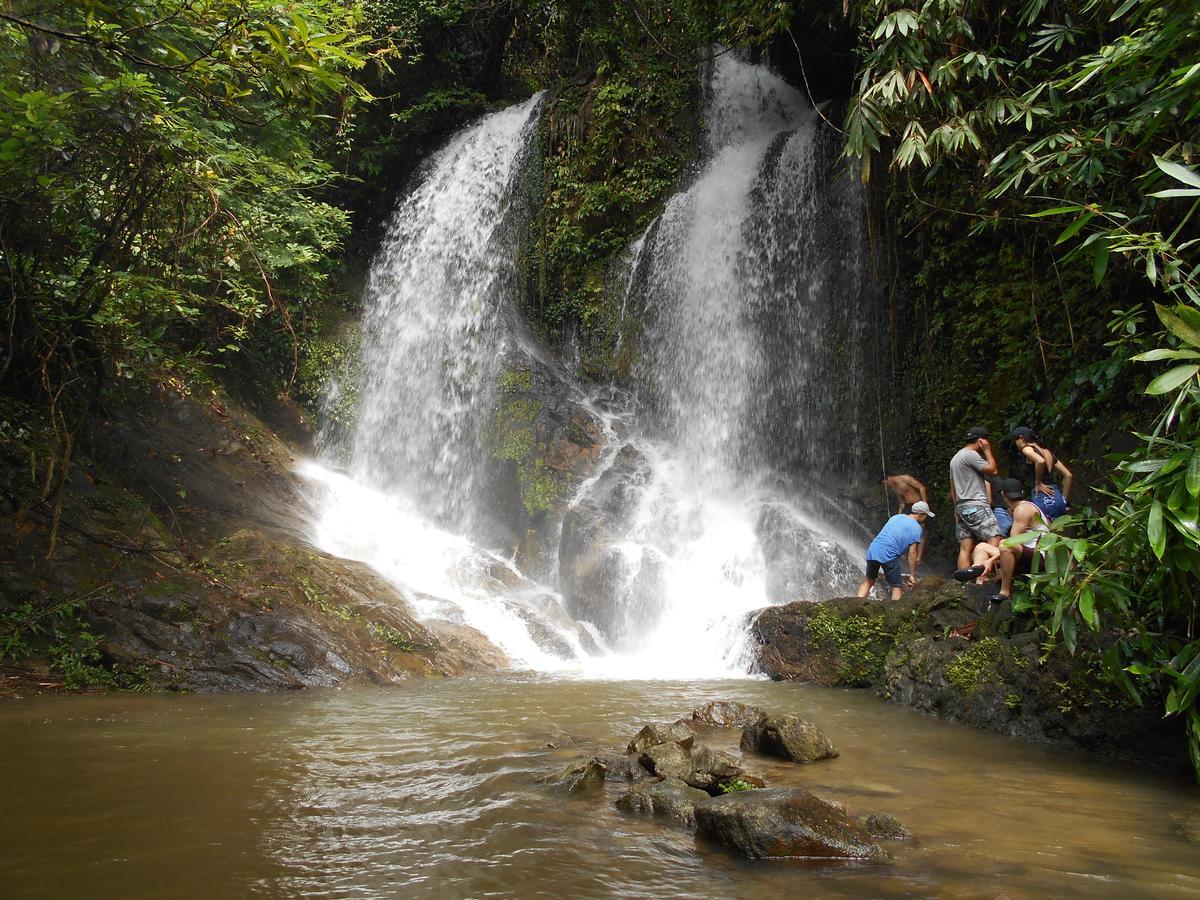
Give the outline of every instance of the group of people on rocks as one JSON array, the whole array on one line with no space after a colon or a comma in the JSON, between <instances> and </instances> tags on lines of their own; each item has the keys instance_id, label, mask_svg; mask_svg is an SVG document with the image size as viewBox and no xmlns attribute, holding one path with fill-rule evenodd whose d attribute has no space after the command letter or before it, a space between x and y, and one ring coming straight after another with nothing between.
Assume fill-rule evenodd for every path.
<instances>
[{"instance_id":1,"label":"group of people on rocks","mask_svg":"<svg viewBox=\"0 0 1200 900\"><path fill-rule=\"evenodd\" d=\"M994 604L1011 599L1014 577L1031 572L1038 537L1014 546L1003 545L1004 538L1035 532L1050 532L1054 520L1068 511L1073 474L1055 453L1029 427L1018 427L1010 434L1018 462L1007 478L1001 478L987 428L976 426L965 431L963 447L950 459L949 470L958 552L955 579L985 584L999 577L999 587L991 599ZM883 485L900 498L897 514L892 516L867 548L865 577L857 596L868 597L882 569L890 588L892 600L900 599L904 582L900 562L907 555L910 585L925 552L927 520L934 517L925 485L912 475L894 475L883 478Z\"/></svg>"}]
</instances>

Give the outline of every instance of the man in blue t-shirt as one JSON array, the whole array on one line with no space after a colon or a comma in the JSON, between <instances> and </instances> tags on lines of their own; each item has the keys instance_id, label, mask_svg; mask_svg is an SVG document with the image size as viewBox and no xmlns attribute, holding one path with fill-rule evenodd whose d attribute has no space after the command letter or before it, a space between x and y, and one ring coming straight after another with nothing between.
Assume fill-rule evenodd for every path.
<instances>
[{"instance_id":1,"label":"man in blue t-shirt","mask_svg":"<svg viewBox=\"0 0 1200 900\"><path fill-rule=\"evenodd\" d=\"M882 567L891 589L891 600L898 601L903 593L899 559L907 552L909 557L910 583L915 583L915 574L924 521L935 516L924 500L912 504L911 513L892 516L867 549L866 578L858 590L858 597L867 598Z\"/></svg>"}]
</instances>

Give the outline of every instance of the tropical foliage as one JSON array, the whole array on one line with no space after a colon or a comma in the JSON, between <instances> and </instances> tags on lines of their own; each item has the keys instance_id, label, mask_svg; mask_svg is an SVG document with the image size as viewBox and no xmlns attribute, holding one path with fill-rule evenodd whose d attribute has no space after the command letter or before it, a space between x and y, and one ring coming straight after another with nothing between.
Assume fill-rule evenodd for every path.
<instances>
[{"instance_id":1,"label":"tropical foliage","mask_svg":"<svg viewBox=\"0 0 1200 900\"><path fill-rule=\"evenodd\" d=\"M1200 776L1200 641L1196 640L1196 606L1200 580L1200 379L1200 262L1195 213L1200 203L1200 176L1192 166L1200 107L1200 6L1194 3L1143 3L1136 0L1026 1L1012 17L995 4L978 0L936 0L914 5L878 0L861 7L860 35L865 54L847 122L847 150L869 179L881 159L895 172L968 165L981 175L983 190L961 200L977 234L998 227L1001 219L1024 218L1032 229L1057 220L1052 239L1068 263L1086 260L1096 287L1112 276L1113 265L1142 271L1163 328L1158 348L1134 356L1135 361L1172 364L1146 387L1146 394L1168 401L1150 434L1138 434L1138 448L1114 460L1116 473L1099 506L1058 522L1060 534L1047 542L1046 569L1035 577L1031 606L1074 650L1080 626L1110 634L1109 663L1133 697L1164 693L1167 713L1186 716L1193 760ZM1142 317L1131 311L1116 316L1114 346L1124 349Z\"/></svg>"}]
</instances>

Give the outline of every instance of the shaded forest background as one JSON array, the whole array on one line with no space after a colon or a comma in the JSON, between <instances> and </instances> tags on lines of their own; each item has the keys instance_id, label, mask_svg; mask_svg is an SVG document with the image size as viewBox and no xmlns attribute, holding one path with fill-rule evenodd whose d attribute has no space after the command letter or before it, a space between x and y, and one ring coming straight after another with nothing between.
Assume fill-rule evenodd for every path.
<instances>
[{"instance_id":1,"label":"shaded forest background","mask_svg":"<svg viewBox=\"0 0 1200 900\"><path fill-rule=\"evenodd\" d=\"M1200 500L1200 441L1196 433L1200 320L1194 211L1200 200L1195 139L1200 100L1200 4L1104 0L784 2L765 0L564 0L545 3L479 0L293 0L161 0L46 4L9 0L0 7L0 239L3 334L0 338L0 457L6 512L60 509L72 456L87 449L91 423L156 391L228 390L265 408L291 405L312 417L329 374L348 365L343 323L355 317L363 276L393 202L430 151L479 114L546 89L540 192L522 262L527 317L552 347L580 346L579 377L616 381L627 375L637 341L622 341L607 281L614 262L687 176L696 153L699 58L727 46L769 64L808 95L846 146L841 164L866 183L880 281L887 286L886 392L878 398L881 458L888 469L914 471L945 497L945 462L966 425L984 423L1000 434L1021 423L1040 430L1089 483L1024 605L1060 640L1104 634L1110 676L1190 717L1193 751L1200 754L1200 643L1195 640Z\"/></svg>"}]
</instances>

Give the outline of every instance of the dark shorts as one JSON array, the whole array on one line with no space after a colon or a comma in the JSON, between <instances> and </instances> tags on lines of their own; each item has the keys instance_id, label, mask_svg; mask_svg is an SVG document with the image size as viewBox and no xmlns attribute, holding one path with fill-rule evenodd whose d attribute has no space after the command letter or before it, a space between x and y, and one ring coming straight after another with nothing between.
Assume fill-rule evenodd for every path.
<instances>
[{"instance_id":1,"label":"dark shorts","mask_svg":"<svg viewBox=\"0 0 1200 900\"><path fill-rule=\"evenodd\" d=\"M1029 544L1025 544L1020 546L1015 568L1015 575L1027 575L1032 573L1032 564L1036 551L1034 546L1036 542Z\"/></svg>"},{"instance_id":2,"label":"dark shorts","mask_svg":"<svg viewBox=\"0 0 1200 900\"><path fill-rule=\"evenodd\" d=\"M1068 508L1067 502L1061 493L1060 488L1056 485L1051 485L1054 494L1048 496L1036 489L1031 492L1030 499L1047 517L1051 521L1065 514Z\"/></svg>"},{"instance_id":3,"label":"dark shorts","mask_svg":"<svg viewBox=\"0 0 1200 900\"><path fill-rule=\"evenodd\" d=\"M874 581L877 577L880 569L882 568L889 585L893 587L902 587L901 571L898 557L888 562L867 559L866 576L867 580Z\"/></svg>"},{"instance_id":4,"label":"dark shorts","mask_svg":"<svg viewBox=\"0 0 1200 900\"><path fill-rule=\"evenodd\" d=\"M985 542L1000 535L1000 529L993 511L987 504L970 502L956 505L955 510L955 528L956 540L961 542L970 538Z\"/></svg>"}]
</instances>

